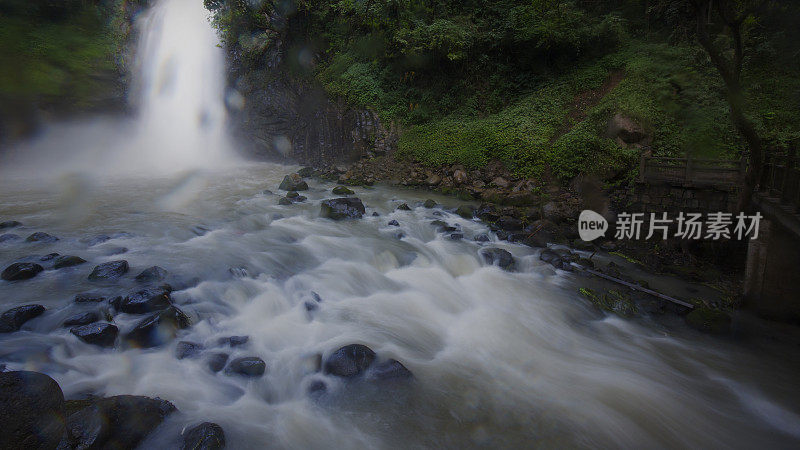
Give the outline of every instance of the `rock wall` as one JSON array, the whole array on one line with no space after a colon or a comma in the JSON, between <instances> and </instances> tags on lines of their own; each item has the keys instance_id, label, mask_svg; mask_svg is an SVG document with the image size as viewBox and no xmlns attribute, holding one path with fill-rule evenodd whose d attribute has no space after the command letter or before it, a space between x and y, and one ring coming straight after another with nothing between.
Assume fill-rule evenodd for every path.
<instances>
[{"instance_id":1,"label":"rock wall","mask_svg":"<svg viewBox=\"0 0 800 450\"><path fill-rule=\"evenodd\" d=\"M632 192L621 193L626 200L625 205L621 205L622 211L631 212L659 213L666 212L673 216L680 212L732 212L735 207L738 193L734 190L723 190L707 187L688 187L666 184L649 184L639 183Z\"/></svg>"},{"instance_id":2,"label":"rock wall","mask_svg":"<svg viewBox=\"0 0 800 450\"><path fill-rule=\"evenodd\" d=\"M268 53L265 66L255 69L239 62L239 57L231 52L229 64L231 68L229 80L232 90L228 103L233 132L248 153L263 159L291 162L319 167L342 163L351 163L365 156L380 156L396 149L397 131L393 125L386 126L372 111L352 108L340 100L329 97L322 87L311 78L291 74L282 63L283 56L280 44L276 44Z\"/></svg>"}]
</instances>

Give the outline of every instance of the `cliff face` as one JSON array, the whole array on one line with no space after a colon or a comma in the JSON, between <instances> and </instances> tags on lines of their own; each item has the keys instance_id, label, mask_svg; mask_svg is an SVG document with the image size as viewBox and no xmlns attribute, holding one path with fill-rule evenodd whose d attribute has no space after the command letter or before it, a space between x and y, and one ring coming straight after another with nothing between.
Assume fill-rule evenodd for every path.
<instances>
[{"instance_id":1,"label":"cliff face","mask_svg":"<svg viewBox=\"0 0 800 450\"><path fill-rule=\"evenodd\" d=\"M292 73L284 62L285 49L281 42L274 42L266 51L259 68L244 62L237 48L229 52L230 75L229 80L233 92L228 102L233 131L248 153L262 159L311 165L317 167L351 162L365 156L377 156L393 151L397 142L397 131L395 127L385 124L371 111L352 108L339 99L331 98L313 78Z\"/></svg>"}]
</instances>

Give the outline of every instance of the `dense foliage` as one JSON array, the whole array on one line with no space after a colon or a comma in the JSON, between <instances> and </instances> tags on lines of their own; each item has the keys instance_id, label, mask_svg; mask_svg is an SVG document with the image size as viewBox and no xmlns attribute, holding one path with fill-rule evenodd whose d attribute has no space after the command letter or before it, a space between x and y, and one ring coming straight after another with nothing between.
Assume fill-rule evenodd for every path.
<instances>
[{"instance_id":1,"label":"dense foliage","mask_svg":"<svg viewBox=\"0 0 800 450\"><path fill-rule=\"evenodd\" d=\"M725 88L703 49L695 41L691 1L667 0L510 0L488 1L366 0L273 2L207 0L228 45L239 50L245 64L264 65L271 47L282 47L287 70L319 80L329 92L358 107L365 107L402 126L400 153L433 164L461 163L477 167L497 157L522 174L551 174L563 180L582 172L595 172L608 179L630 173L639 149L626 149L604 135L608 119L618 112L634 119L653 136L651 147L655 154L695 153L700 155L738 157L744 147L729 119ZM771 1L748 17L744 79L752 119L768 141L783 145L800 137L800 69L798 65L798 7L790 1ZM574 100L596 89L603 95L575 111ZM621 74L621 81L606 92L603 85Z\"/></svg>"}]
</instances>

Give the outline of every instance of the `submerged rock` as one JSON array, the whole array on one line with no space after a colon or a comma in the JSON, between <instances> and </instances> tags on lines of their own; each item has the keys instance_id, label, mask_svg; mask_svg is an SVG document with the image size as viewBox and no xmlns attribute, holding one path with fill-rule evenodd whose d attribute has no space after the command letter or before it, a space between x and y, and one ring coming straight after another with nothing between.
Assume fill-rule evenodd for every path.
<instances>
[{"instance_id":1,"label":"submerged rock","mask_svg":"<svg viewBox=\"0 0 800 450\"><path fill-rule=\"evenodd\" d=\"M182 433L183 439L182 450L222 450L225 446L225 437L224 432L221 426L217 424L209 422L205 422L186 430Z\"/></svg>"},{"instance_id":2,"label":"submerged rock","mask_svg":"<svg viewBox=\"0 0 800 450\"><path fill-rule=\"evenodd\" d=\"M0 422L3 428L0 434L0 449L55 449L64 434L65 429L64 414L64 396L58 384L50 377L41 373L25 371L13 371L9 372L0 372Z\"/></svg>"},{"instance_id":3,"label":"submerged rock","mask_svg":"<svg viewBox=\"0 0 800 450\"><path fill-rule=\"evenodd\" d=\"M359 344L351 344L338 349L328 356L324 363L324 373L342 377L354 377L363 373L372 363L375 359L376 355L369 347Z\"/></svg>"},{"instance_id":4,"label":"submerged rock","mask_svg":"<svg viewBox=\"0 0 800 450\"><path fill-rule=\"evenodd\" d=\"M117 260L101 264L95 267L88 277L89 281L113 280L122 276L129 271L129 266L127 260Z\"/></svg>"},{"instance_id":5,"label":"submerged rock","mask_svg":"<svg viewBox=\"0 0 800 450\"><path fill-rule=\"evenodd\" d=\"M68 318L64 321L63 326L67 327L72 326L78 326L87 325L96 322L100 320L100 316L96 311L91 311L73 315Z\"/></svg>"},{"instance_id":6,"label":"submerged rock","mask_svg":"<svg viewBox=\"0 0 800 450\"><path fill-rule=\"evenodd\" d=\"M77 256L69 255L63 255L65 256L60 256L56 258L54 264L54 268L57 269L79 265L88 262L85 260Z\"/></svg>"},{"instance_id":7,"label":"submerged rock","mask_svg":"<svg viewBox=\"0 0 800 450\"><path fill-rule=\"evenodd\" d=\"M428 199L424 201L423 206L428 209L433 208L437 206L437 204L434 200L430 199Z\"/></svg>"},{"instance_id":8,"label":"submerged rock","mask_svg":"<svg viewBox=\"0 0 800 450\"><path fill-rule=\"evenodd\" d=\"M118 328L114 325L106 323L94 323L72 328L70 332L84 342L103 347L113 347L119 332Z\"/></svg>"},{"instance_id":9,"label":"submerged rock","mask_svg":"<svg viewBox=\"0 0 800 450\"><path fill-rule=\"evenodd\" d=\"M402 363L394 359L390 359L373 365L369 370L367 377L371 379L381 380L398 379L408 379L413 378L412 372L405 367Z\"/></svg>"},{"instance_id":10,"label":"submerged rock","mask_svg":"<svg viewBox=\"0 0 800 450\"><path fill-rule=\"evenodd\" d=\"M75 296L74 302L79 303L97 303L105 301L106 297L100 294L96 293L80 293Z\"/></svg>"},{"instance_id":11,"label":"submerged rock","mask_svg":"<svg viewBox=\"0 0 800 450\"><path fill-rule=\"evenodd\" d=\"M207 365L210 370L215 373L221 371L225 366L229 357L228 353L223 353L214 353L209 356L207 360Z\"/></svg>"},{"instance_id":12,"label":"submerged rock","mask_svg":"<svg viewBox=\"0 0 800 450\"><path fill-rule=\"evenodd\" d=\"M0 333L6 333L16 331L18 331L24 323L44 313L46 309L44 306L36 304L31 304L12 308L4 312L0 317Z\"/></svg>"},{"instance_id":13,"label":"submerged rock","mask_svg":"<svg viewBox=\"0 0 800 450\"><path fill-rule=\"evenodd\" d=\"M174 306L170 306L162 311L151 314L139 322L125 337L128 342L137 347L146 348L154 347L162 345L173 339L176 335L178 330L187 328L191 325L189 319L181 310Z\"/></svg>"},{"instance_id":14,"label":"submerged rock","mask_svg":"<svg viewBox=\"0 0 800 450\"><path fill-rule=\"evenodd\" d=\"M150 288L137 291L121 299L118 304L114 304L115 308L124 313L141 314L162 310L170 306L171 303L168 291L162 288Z\"/></svg>"},{"instance_id":15,"label":"submerged rock","mask_svg":"<svg viewBox=\"0 0 800 450\"><path fill-rule=\"evenodd\" d=\"M723 334L730 331L731 323L731 317L725 312L704 307L700 307L695 309L685 316L686 323L692 328L703 332L715 334Z\"/></svg>"},{"instance_id":16,"label":"submerged rock","mask_svg":"<svg viewBox=\"0 0 800 450\"><path fill-rule=\"evenodd\" d=\"M226 373L231 374L236 374L251 377L260 377L266 372L266 364L261 358L255 357L241 357L231 361L226 370Z\"/></svg>"},{"instance_id":17,"label":"submerged rock","mask_svg":"<svg viewBox=\"0 0 800 450\"><path fill-rule=\"evenodd\" d=\"M68 446L73 448L96 449L134 449L151 432L162 423L165 417L177 409L170 402L157 398L153 399L146 397L125 395L103 398L92 402L87 406L69 415L66 422Z\"/></svg>"},{"instance_id":18,"label":"submerged rock","mask_svg":"<svg viewBox=\"0 0 800 450\"><path fill-rule=\"evenodd\" d=\"M0 230L12 228L14 228L22 225L22 223L18 221L12 220L13 221L8 221L0 222Z\"/></svg>"},{"instance_id":19,"label":"submerged rock","mask_svg":"<svg viewBox=\"0 0 800 450\"><path fill-rule=\"evenodd\" d=\"M107 235L98 235L91 238L87 238L81 239L81 242L86 244L88 247L94 246L112 239L111 236Z\"/></svg>"},{"instance_id":20,"label":"submerged rock","mask_svg":"<svg viewBox=\"0 0 800 450\"><path fill-rule=\"evenodd\" d=\"M361 200L355 197L349 198L341 198L324 200L321 204L321 216L335 220L348 219L358 219L362 218L365 212L365 208Z\"/></svg>"},{"instance_id":21,"label":"submerged rock","mask_svg":"<svg viewBox=\"0 0 800 450\"><path fill-rule=\"evenodd\" d=\"M51 243L60 240L56 237L43 232L36 232L26 237L26 242Z\"/></svg>"},{"instance_id":22,"label":"submerged rock","mask_svg":"<svg viewBox=\"0 0 800 450\"><path fill-rule=\"evenodd\" d=\"M177 359L194 358L198 357L204 348L203 344L186 341L179 341L176 346L175 355Z\"/></svg>"},{"instance_id":23,"label":"submerged rock","mask_svg":"<svg viewBox=\"0 0 800 450\"><path fill-rule=\"evenodd\" d=\"M279 187L280 190L291 191L297 191L308 190L308 184L297 174L292 174L284 177L284 178Z\"/></svg>"},{"instance_id":24,"label":"submerged rock","mask_svg":"<svg viewBox=\"0 0 800 450\"><path fill-rule=\"evenodd\" d=\"M151 266L141 272L135 277L136 281L143 282L151 282L164 280L168 274L167 270L161 267L157 266Z\"/></svg>"},{"instance_id":25,"label":"submerged rock","mask_svg":"<svg viewBox=\"0 0 800 450\"><path fill-rule=\"evenodd\" d=\"M515 261L511 253L503 249L497 248L482 248L480 253L486 263L496 265L505 270L510 271L515 268Z\"/></svg>"},{"instance_id":26,"label":"submerged rock","mask_svg":"<svg viewBox=\"0 0 800 450\"><path fill-rule=\"evenodd\" d=\"M0 278L7 281L15 281L24 280L32 278L45 269L39 264L23 262L18 263L15 263L9 266L0 274Z\"/></svg>"},{"instance_id":27,"label":"submerged rock","mask_svg":"<svg viewBox=\"0 0 800 450\"><path fill-rule=\"evenodd\" d=\"M227 337L222 337L217 340L218 345L228 345L232 347L236 347L246 345L249 341L249 336L231 336Z\"/></svg>"},{"instance_id":28,"label":"submerged rock","mask_svg":"<svg viewBox=\"0 0 800 450\"><path fill-rule=\"evenodd\" d=\"M8 233L0 235L0 243L14 241L21 239L22 238L18 235L11 233Z\"/></svg>"}]
</instances>

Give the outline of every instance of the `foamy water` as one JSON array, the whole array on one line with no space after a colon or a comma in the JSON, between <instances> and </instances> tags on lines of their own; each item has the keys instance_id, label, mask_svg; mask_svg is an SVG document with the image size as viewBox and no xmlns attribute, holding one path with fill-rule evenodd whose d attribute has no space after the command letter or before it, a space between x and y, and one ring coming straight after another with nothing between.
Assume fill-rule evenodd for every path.
<instances>
[{"instance_id":1,"label":"foamy water","mask_svg":"<svg viewBox=\"0 0 800 450\"><path fill-rule=\"evenodd\" d=\"M336 222L319 217L319 204L333 185L312 181L307 203L278 207L277 196L262 193L263 188L274 190L290 168L270 164L213 173L103 183L72 178L67 185L4 186L0 198L0 218L21 220L27 227L14 233L45 231L62 238L54 244L4 243L0 249L3 266L31 254L74 254L89 260L89 264L43 273L25 282L0 282L3 309L32 302L45 304L49 311L17 333L0 335L0 360L13 369L42 370L57 379L68 397L125 394L161 396L180 408L144 445L165 446L178 436L181 428L201 420L222 424L232 448L276 448L541 447L787 447L798 444L798 391L795 379L800 363L796 346L761 340L734 341L706 336L687 329L680 320L625 320L598 312L575 292L589 281L576 274L558 273L538 260L538 250L503 242L475 243L470 238L487 231L482 224L462 219L442 209L426 209L417 204L430 195L381 187L355 189L368 207L363 220ZM135 289L134 274L154 264L193 286L176 292L173 299L193 319L193 325L176 339L205 343L209 352L227 350L232 356L259 356L267 362L267 375L257 379L243 379L209 371L204 359L175 359L175 342L159 349L102 349L80 342L59 324L68 316L96 305L74 305L75 293L96 290L111 296ZM312 360L350 342L368 345L382 357L399 359L416 375L412 383L343 382L314 372ZM85 279L94 264L122 258L131 262L131 272L117 284L99 288ZM481 245L507 248L517 259L518 271L511 273L484 264L478 254ZM466 239L455 242L429 224L437 218L462 227ZM234 349L215 347L218 337L250 335L248 345ZM130 234L90 247L80 239L123 231ZM114 319L123 334L142 316L119 314ZM307 394L308 385L317 379L326 382L329 391L320 397ZM310 313L302 306L315 291L323 298L319 309ZM411 204L412 212L393 211L401 201ZM111 248L125 246L129 252L109 257ZM244 279L231 275L230 267L247 270ZM198 225L211 231L199 237L191 230ZM450 207L453 200L436 198ZM400 228L386 225L395 218Z\"/></svg>"}]
</instances>

